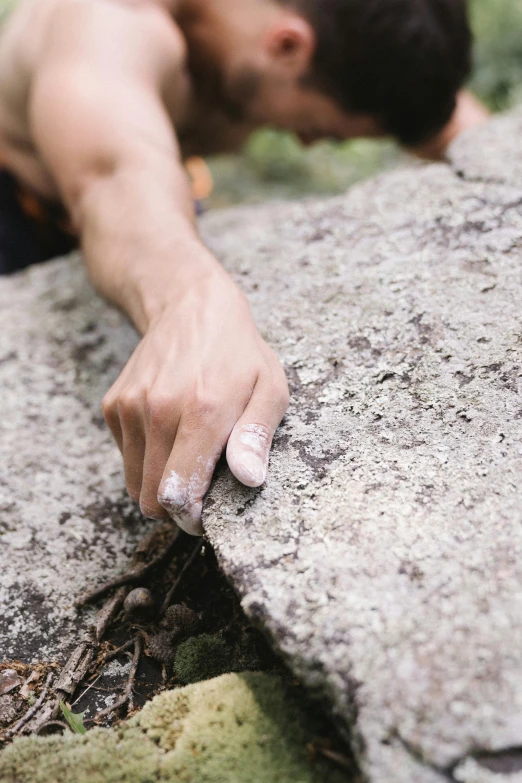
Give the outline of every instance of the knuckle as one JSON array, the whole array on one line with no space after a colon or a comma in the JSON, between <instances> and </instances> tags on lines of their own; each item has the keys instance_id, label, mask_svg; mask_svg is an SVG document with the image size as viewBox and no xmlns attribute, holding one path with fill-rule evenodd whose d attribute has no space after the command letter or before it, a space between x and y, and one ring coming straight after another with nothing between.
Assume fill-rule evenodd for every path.
<instances>
[{"instance_id":1,"label":"knuckle","mask_svg":"<svg viewBox=\"0 0 522 783\"><path fill-rule=\"evenodd\" d=\"M125 417L125 418L136 415L140 410L142 403L142 396L140 390L133 388L128 388L119 395L117 402L117 407L120 417Z\"/></svg>"},{"instance_id":2,"label":"knuckle","mask_svg":"<svg viewBox=\"0 0 522 783\"><path fill-rule=\"evenodd\" d=\"M187 407L187 412L190 417L198 421L213 419L216 417L221 408L221 404L217 397L209 393L200 393L192 396L192 397Z\"/></svg>"},{"instance_id":3,"label":"knuckle","mask_svg":"<svg viewBox=\"0 0 522 783\"><path fill-rule=\"evenodd\" d=\"M273 430L265 424L258 421L246 424L241 426L237 434L238 440L242 447L263 457L267 454L273 437Z\"/></svg>"},{"instance_id":4,"label":"knuckle","mask_svg":"<svg viewBox=\"0 0 522 783\"><path fill-rule=\"evenodd\" d=\"M116 399L114 395L110 391L105 394L102 400L101 406L103 413L106 417L111 415L115 412L116 404Z\"/></svg>"},{"instance_id":5,"label":"knuckle","mask_svg":"<svg viewBox=\"0 0 522 783\"><path fill-rule=\"evenodd\" d=\"M175 407L175 403L172 396L163 392L152 390L148 396L146 402L147 417L152 426L157 425L162 426L168 417L170 418Z\"/></svg>"},{"instance_id":6,"label":"knuckle","mask_svg":"<svg viewBox=\"0 0 522 783\"><path fill-rule=\"evenodd\" d=\"M102 401L101 407L104 418L108 426L113 429L118 426L119 418L117 404L114 398L106 396Z\"/></svg>"},{"instance_id":7,"label":"knuckle","mask_svg":"<svg viewBox=\"0 0 522 783\"><path fill-rule=\"evenodd\" d=\"M245 434L250 434L254 436L256 441L260 444L265 445L269 443L272 436L272 431L270 427L263 423L256 422L246 424L241 427L241 432Z\"/></svg>"},{"instance_id":8,"label":"knuckle","mask_svg":"<svg viewBox=\"0 0 522 783\"><path fill-rule=\"evenodd\" d=\"M162 486L158 489L157 498L156 498L158 505L160 505L163 509L167 505L168 501L165 491L165 490Z\"/></svg>"},{"instance_id":9,"label":"knuckle","mask_svg":"<svg viewBox=\"0 0 522 783\"><path fill-rule=\"evenodd\" d=\"M160 489L157 494L157 503L159 507L161 507L163 513L171 517L174 515L181 513L186 506L186 500L182 500L181 498L172 497L165 489Z\"/></svg>"}]
</instances>

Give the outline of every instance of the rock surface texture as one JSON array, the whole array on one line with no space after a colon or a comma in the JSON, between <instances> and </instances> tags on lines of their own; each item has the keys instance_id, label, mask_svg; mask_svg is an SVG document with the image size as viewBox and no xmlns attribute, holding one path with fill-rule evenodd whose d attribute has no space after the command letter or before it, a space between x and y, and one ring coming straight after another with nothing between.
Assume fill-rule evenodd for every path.
<instances>
[{"instance_id":1,"label":"rock surface texture","mask_svg":"<svg viewBox=\"0 0 522 783\"><path fill-rule=\"evenodd\" d=\"M136 543L149 527L126 497L122 483L121 460L104 423L100 405L104 393L117 375L137 338L121 317L93 294L79 262L54 262L8 279L0 277L0 559L0 661L11 658L29 660L63 659L93 614L78 617L71 604L85 585L95 586L120 573L129 562Z\"/></svg>"},{"instance_id":2,"label":"rock surface texture","mask_svg":"<svg viewBox=\"0 0 522 783\"><path fill-rule=\"evenodd\" d=\"M332 201L214 212L202 221L205 238L248 295L259 326L287 368L293 395L290 411L277 435L268 483L260 490L242 489L223 467L206 501L204 527L248 614L263 627L301 680L328 704L338 724L351 743L363 773L371 783L489 783L522 779L522 608L522 396L522 113L500 118L462 137L450 152L450 165L414 167L377 178ZM42 655L43 618L51 628L45 654L58 655L75 623L65 610L73 594L121 568L141 522L126 523L120 460L100 419L99 401L136 340L121 318L93 296L77 261L59 261L0 283L0 380L2 389L1 544L3 551L1 635L5 656Z\"/></svg>"}]
</instances>

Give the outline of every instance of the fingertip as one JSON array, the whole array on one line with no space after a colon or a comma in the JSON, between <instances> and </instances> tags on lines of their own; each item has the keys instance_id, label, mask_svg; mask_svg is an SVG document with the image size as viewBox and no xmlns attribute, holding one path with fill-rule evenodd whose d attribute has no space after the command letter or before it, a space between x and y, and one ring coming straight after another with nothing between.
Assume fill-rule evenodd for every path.
<instances>
[{"instance_id":1,"label":"fingertip","mask_svg":"<svg viewBox=\"0 0 522 783\"><path fill-rule=\"evenodd\" d=\"M204 532L201 520L201 510L198 518L187 514L179 514L172 516L173 520L175 521L179 528L189 535L196 537L201 537Z\"/></svg>"},{"instance_id":2,"label":"fingertip","mask_svg":"<svg viewBox=\"0 0 522 783\"><path fill-rule=\"evenodd\" d=\"M203 529L201 521L202 511L202 502L195 502L181 506L172 504L164 499L162 504L169 516L183 531L192 536L203 536Z\"/></svg>"},{"instance_id":3,"label":"fingertip","mask_svg":"<svg viewBox=\"0 0 522 783\"><path fill-rule=\"evenodd\" d=\"M189 479L185 479L172 469L167 477L161 482L157 498L159 504L185 533L194 536L200 536L204 533L201 521L203 503L202 499L207 487L207 480L201 477L197 472L193 473Z\"/></svg>"}]
</instances>

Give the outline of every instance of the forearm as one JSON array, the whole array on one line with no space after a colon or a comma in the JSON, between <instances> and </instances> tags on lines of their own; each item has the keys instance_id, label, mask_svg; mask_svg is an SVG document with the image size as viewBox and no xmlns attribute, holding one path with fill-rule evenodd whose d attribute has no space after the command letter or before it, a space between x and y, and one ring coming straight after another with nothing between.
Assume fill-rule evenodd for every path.
<instances>
[{"instance_id":1,"label":"forearm","mask_svg":"<svg viewBox=\"0 0 522 783\"><path fill-rule=\"evenodd\" d=\"M182 72L184 48L170 17L151 4L139 4L136 8L118 4L81 2L72 3L59 3L52 17L31 86L29 114L35 146L58 189L80 239L89 274L100 293L124 310L142 333L188 274L194 274L195 265L219 267L197 237L192 201L171 119L163 100L167 84L171 101L185 99Z\"/></svg>"},{"instance_id":2,"label":"forearm","mask_svg":"<svg viewBox=\"0 0 522 783\"><path fill-rule=\"evenodd\" d=\"M215 271L218 265L197 235L190 195L182 170L171 165L152 167L123 164L116 167L111 175L94 178L79 194L74 212L86 265L94 285L101 294L125 312L143 335L149 325L189 282Z\"/></svg>"}]
</instances>

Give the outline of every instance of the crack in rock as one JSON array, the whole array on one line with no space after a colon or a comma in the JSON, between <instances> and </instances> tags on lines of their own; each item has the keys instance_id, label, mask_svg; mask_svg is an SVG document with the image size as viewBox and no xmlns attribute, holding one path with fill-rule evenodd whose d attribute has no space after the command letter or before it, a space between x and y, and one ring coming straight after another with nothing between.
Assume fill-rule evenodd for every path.
<instances>
[{"instance_id":1,"label":"crack in rock","mask_svg":"<svg viewBox=\"0 0 522 783\"><path fill-rule=\"evenodd\" d=\"M340 197L323 201L217 211L204 216L201 226L208 244L247 293L260 331L278 353L292 380L293 402L274 443L268 480L260 492L243 488L222 464L205 504L204 525L222 567L244 604L304 684L326 704L370 783L442 783L457 758L454 780L477 783L479 776L515 776L486 767L498 748L518 749L522 722L522 507L519 484L522 467L520 253L522 246L522 112L514 112L464 136L449 150L450 163L400 169L358 186ZM78 257L35 268L0 282L0 381L3 391L2 462L0 469L0 527L6 563L0 577L0 630L4 657L61 657L77 631L70 596L125 569L135 543L150 525L125 507L121 458L100 418L99 403L138 340L124 319L91 291Z\"/></svg>"}]
</instances>

